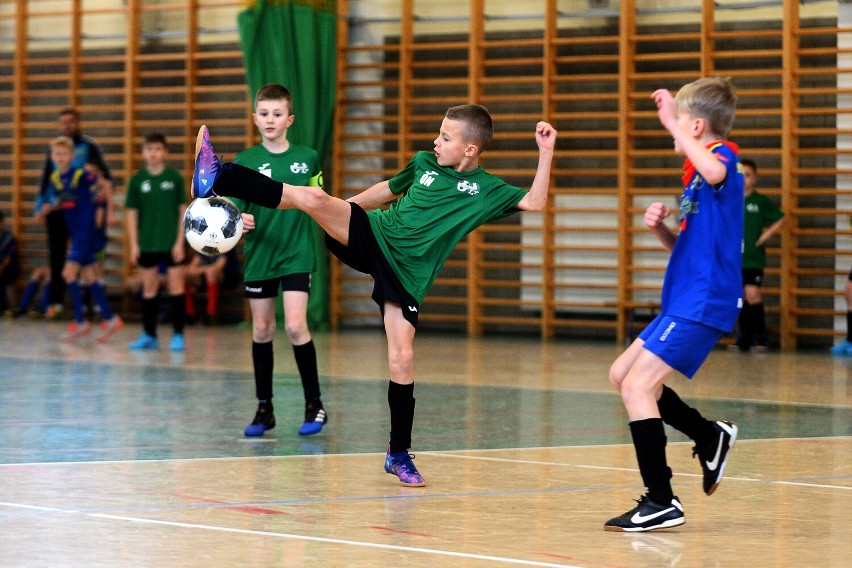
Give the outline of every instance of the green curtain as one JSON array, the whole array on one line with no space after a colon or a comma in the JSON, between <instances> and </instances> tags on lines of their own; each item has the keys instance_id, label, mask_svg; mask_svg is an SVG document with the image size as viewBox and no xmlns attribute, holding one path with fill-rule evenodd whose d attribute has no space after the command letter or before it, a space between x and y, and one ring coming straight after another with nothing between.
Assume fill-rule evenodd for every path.
<instances>
[{"instance_id":1,"label":"green curtain","mask_svg":"<svg viewBox=\"0 0 852 568\"><path fill-rule=\"evenodd\" d=\"M324 161L330 149L335 102L336 38L336 2L332 0L255 0L248 8L239 14L237 20L251 102L259 87L269 83L277 83L287 86L293 94L293 111L297 119L287 133L291 142L314 148ZM313 329L327 327L329 320L328 262L321 229L317 226L314 237L319 266L312 278L312 288L308 311L309 323Z\"/></svg>"}]
</instances>

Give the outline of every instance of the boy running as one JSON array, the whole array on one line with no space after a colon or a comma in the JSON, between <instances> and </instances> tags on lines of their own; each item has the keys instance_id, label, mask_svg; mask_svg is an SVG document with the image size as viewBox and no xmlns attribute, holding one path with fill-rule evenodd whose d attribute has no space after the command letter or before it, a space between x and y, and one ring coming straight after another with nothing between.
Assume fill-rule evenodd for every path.
<instances>
[{"instance_id":1,"label":"boy running","mask_svg":"<svg viewBox=\"0 0 852 568\"><path fill-rule=\"evenodd\" d=\"M722 335L732 330L742 304L743 174L736 145L725 140L734 120L737 96L729 79L705 78L684 86L674 98L665 88L652 93L661 123L673 135L676 154L686 155L679 215L679 232L676 236L663 222L672 212L661 203L652 203L645 212L645 223L671 253L664 280L660 313L612 365L608 377L621 395L626 408L640 472L647 492L633 509L604 523L608 531L639 532L678 526L685 522L683 508L670 483L672 473L666 462L664 422L695 440L694 452L703 467L703 491L710 496L721 481L730 450L737 438L737 426L729 422L711 422L685 403L664 382L675 369L691 379Z\"/></svg>"}]
</instances>

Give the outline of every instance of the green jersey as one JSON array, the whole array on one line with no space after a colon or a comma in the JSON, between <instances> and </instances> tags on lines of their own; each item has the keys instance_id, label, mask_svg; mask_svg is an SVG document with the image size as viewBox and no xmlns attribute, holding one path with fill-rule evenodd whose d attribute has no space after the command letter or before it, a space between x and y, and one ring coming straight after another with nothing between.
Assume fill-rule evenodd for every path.
<instances>
[{"instance_id":1,"label":"green jersey","mask_svg":"<svg viewBox=\"0 0 852 568\"><path fill-rule=\"evenodd\" d=\"M244 280L248 282L266 280L292 274L313 272L316 266L316 256L312 235L314 222L306 213L295 209L283 210L266 208L237 199L232 199L239 209L254 216L256 228L245 234L244 256L245 260ZM317 153L312 149L291 143L287 151L277 154L269 152L263 145L257 145L245 150L237 155L233 162L248 168L256 170L276 181L301 186L321 186L322 181L321 166Z\"/></svg>"},{"instance_id":2,"label":"green jersey","mask_svg":"<svg viewBox=\"0 0 852 568\"><path fill-rule=\"evenodd\" d=\"M480 167L468 172L458 172L451 168L440 166L432 152L418 152L404 169L389 180L390 189L395 195L404 194L386 210L375 210L368 212L371 227L379 245L404 288L420 303L433 283L446 260L458 242L470 232L487 222L510 215L518 210L514 208L528 191L508 184Z\"/></svg>"},{"instance_id":3,"label":"green jersey","mask_svg":"<svg viewBox=\"0 0 852 568\"><path fill-rule=\"evenodd\" d=\"M133 175L128 183L125 203L125 207L137 210L138 216L138 245L141 253L157 253L170 252L177 239L180 220L180 208L188 202L183 177L174 169L167 167L159 175L152 175L145 168Z\"/></svg>"},{"instance_id":4,"label":"green jersey","mask_svg":"<svg viewBox=\"0 0 852 568\"><path fill-rule=\"evenodd\" d=\"M746 196L744 206L745 211L743 253L743 269L764 269L766 261L765 246L757 247L755 244L766 227L783 218L784 214L768 197L755 191Z\"/></svg>"}]
</instances>

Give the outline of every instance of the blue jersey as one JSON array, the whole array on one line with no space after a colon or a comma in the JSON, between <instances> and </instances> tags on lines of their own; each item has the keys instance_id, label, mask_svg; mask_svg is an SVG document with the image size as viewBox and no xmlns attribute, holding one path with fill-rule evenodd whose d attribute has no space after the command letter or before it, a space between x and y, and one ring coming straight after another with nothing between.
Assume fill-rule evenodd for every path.
<instances>
[{"instance_id":1,"label":"blue jersey","mask_svg":"<svg viewBox=\"0 0 852 568\"><path fill-rule=\"evenodd\" d=\"M97 235L97 228L95 223L96 197L96 190L95 186L97 179L96 175L83 169L72 169L64 173L55 170L50 177L51 183L58 196L60 205L65 213L66 222L71 239L93 241Z\"/></svg>"},{"instance_id":2,"label":"blue jersey","mask_svg":"<svg viewBox=\"0 0 852 568\"><path fill-rule=\"evenodd\" d=\"M744 205L744 183L743 170L736 153L736 146L730 143L719 142L708 147L727 169L725 179L715 186L707 183L697 171L690 176L680 199L680 229L666 271L662 294L662 313L693 321L727 332L731 331L737 319L741 304L742 284L742 252Z\"/></svg>"}]
</instances>

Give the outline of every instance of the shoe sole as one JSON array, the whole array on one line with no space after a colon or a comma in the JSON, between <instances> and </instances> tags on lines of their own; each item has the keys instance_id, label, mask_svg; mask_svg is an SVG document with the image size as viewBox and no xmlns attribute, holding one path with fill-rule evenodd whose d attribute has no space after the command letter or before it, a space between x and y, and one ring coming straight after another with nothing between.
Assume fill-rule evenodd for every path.
<instances>
[{"instance_id":1,"label":"shoe sole","mask_svg":"<svg viewBox=\"0 0 852 568\"><path fill-rule=\"evenodd\" d=\"M394 475L399 480L400 484L406 487L422 487L426 486L425 480L419 483L408 483L402 480L393 470L389 470L385 466L385 472L391 475Z\"/></svg>"},{"instance_id":2,"label":"shoe sole","mask_svg":"<svg viewBox=\"0 0 852 568\"><path fill-rule=\"evenodd\" d=\"M271 430L275 427L274 426L270 428L265 428L261 431L258 433L254 433L254 431L248 431L248 429L244 429L244 436L254 438L259 437L263 437L266 432Z\"/></svg>"},{"instance_id":3,"label":"shoe sole","mask_svg":"<svg viewBox=\"0 0 852 568\"><path fill-rule=\"evenodd\" d=\"M735 423L730 425L732 431L731 436L728 444L728 448L725 457L720 466L716 481L706 493L707 497L711 495L715 492L722 480L727 462L729 458L731 449L734 447L738 433L738 428Z\"/></svg>"},{"instance_id":4,"label":"shoe sole","mask_svg":"<svg viewBox=\"0 0 852 568\"><path fill-rule=\"evenodd\" d=\"M673 528L685 524L685 517L678 518L667 521L659 525L645 528L645 527L628 528L609 525L604 525L604 530L610 532L628 532L632 533L639 532L648 532L658 530Z\"/></svg>"},{"instance_id":5,"label":"shoe sole","mask_svg":"<svg viewBox=\"0 0 852 568\"><path fill-rule=\"evenodd\" d=\"M325 425L326 424L312 422L303 424L298 431L299 436L309 436L317 434L321 432Z\"/></svg>"},{"instance_id":6,"label":"shoe sole","mask_svg":"<svg viewBox=\"0 0 852 568\"><path fill-rule=\"evenodd\" d=\"M208 129L206 125L201 125L197 134L193 164L196 165L203 144L204 134ZM198 195L195 186L195 173L194 171L191 180L191 195L193 199L198 198Z\"/></svg>"}]
</instances>

